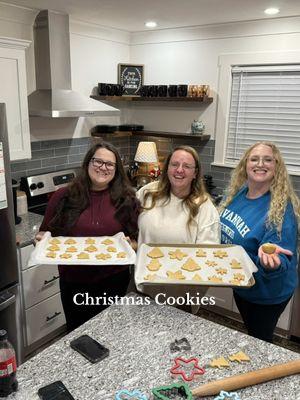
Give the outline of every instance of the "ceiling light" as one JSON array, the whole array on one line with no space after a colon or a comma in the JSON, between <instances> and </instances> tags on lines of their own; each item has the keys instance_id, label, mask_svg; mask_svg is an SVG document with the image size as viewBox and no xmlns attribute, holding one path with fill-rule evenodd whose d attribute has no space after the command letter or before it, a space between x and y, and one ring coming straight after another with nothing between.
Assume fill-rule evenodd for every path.
<instances>
[{"instance_id":1,"label":"ceiling light","mask_svg":"<svg viewBox=\"0 0 300 400\"><path fill-rule=\"evenodd\" d=\"M268 8L264 10L264 13L268 15L274 15L278 13L279 13L279 9L277 8Z\"/></svg>"},{"instance_id":2,"label":"ceiling light","mask_svg":"<svg viewBox=\"0 0 300 400\"><path fill-rule=\"evenodd\" d=\"M157 25L158 24L154 21L149 21L145 23L145 26L148 28L155 28Z\"/></svg>"}]
</instances>

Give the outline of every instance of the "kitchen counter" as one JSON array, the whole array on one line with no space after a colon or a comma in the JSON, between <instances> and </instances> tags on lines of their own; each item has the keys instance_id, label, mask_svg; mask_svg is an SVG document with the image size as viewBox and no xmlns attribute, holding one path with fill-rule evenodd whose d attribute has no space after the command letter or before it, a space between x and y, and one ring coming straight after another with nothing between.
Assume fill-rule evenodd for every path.
<instances>
[{"instance_id":1,"label":"kitchen counter","mask_svg":"<svg viewBox=\"0 0 300 400\"><path fill-rule=\"evenodd\" d=\"M16 242L19 247L24 247L28 245L32 244L33 241L36 233L38 232L40 226L43 219L43 216L29 212L28 213L21 216L22 220L20 224L16 225L15 224L16 238Z\"/></svg>"},{"instance_id":2,"label":"kitchen counter","mask_svg":"<svg viewBox=\"0 0 300 400\"><path fill-rule=\"evenodd\" d=\"M250 363L231 363L231 369L207 369L205 374L190 384L191 389L209 381L297 359L299 354L256 339L228 328L168 306L159 306L153 302L149 305L113 305L97 316L61 339L19 367L17 374L20 390L7 398L18 400L38 400L37 389L56 380L62 380L76 400L113 400L117 391L125 388L130 390L139 389L151 399L151 388L174 382L169 373L174 358L180 355L187 357L196 355L200 360L200 365L206 364L214 358L222 356L226 358L242 349L251 359ZM239 390L241 400L295 400L300 392L300 380L298 375ZM68 346L70 341L82 334L88 334L110 349L110 356L96 364L92 364ZM187 336L193 349L187 352L171 353L169 348L170 342ZM134 294L130 294L132 300Z\"/></svg>"}]
</instances>

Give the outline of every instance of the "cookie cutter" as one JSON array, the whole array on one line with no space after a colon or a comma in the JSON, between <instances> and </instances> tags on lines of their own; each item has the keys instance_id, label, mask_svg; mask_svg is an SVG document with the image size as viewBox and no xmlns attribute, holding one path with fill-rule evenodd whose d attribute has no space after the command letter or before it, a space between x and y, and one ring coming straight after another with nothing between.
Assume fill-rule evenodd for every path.
<instances>
[{"instance_id":1,"label":"cookie cutter","mask_svg":"<svg viewBox=\"0 0 300 400\"><path fill-rule=\"evenodd\" d=\"M177 340L176 338L175 341L170 344L170 348L171 352L183 351L187 351L191 350L191 346L187 338L184 337L184 338Z\"/></svg>"},{"instance_id":2,"label":"cookie cutter","mask_svg":"<svg viewBox=\"0 0 300 400\"><path fill-rule=\"evenodd\" d=\"M187 360L181 357L174 358L175 364L170 370L171 375L181 375L182 379L187 382L192 381L196 375L203 375L205 372L204 368L201 368L198 363L199 361L197 358L193 357ZM193 368L189 374L186 373L184 367L182 366L188 366L192 365L193 363Z\"/></svg>"},{"instance_id":3,"label":"cookie cutter","mask_svg":"<svg viewBox=\"0 0 300 400\"><path fill-rule=\"evenodd\" d=\"M240 398L236 392L231 392L221 391L218 397L214 398L214 400L224 400L228 399L235 400L240 400Z\"/></svg>"},{"instance_id":4,"label":"cookie cutter","mask_svg":"<svg viewBox=\"0 0 300 400\"><path fill-rule=\"evenodd\" d=\"M138 390L128 391L127 389L123 389L123 390L118 391L115 396L115 400L148 400L148 398L142 392Z\"/></svg>"},{"instance_id":5,"label":"cookie cutter","mask_svg":"<svg viewBox=\"0 0 300 400\"><path fill-rule=\"evenodd\" d=\"M189 400L193 400L193 397L191 392L187 384L185 383L175 383L168 385L155 388L152 389L152 393L153 395L155 400L169 400L176 397L177 398L181 397L181 399Z\"/></svg>"}]
</instances>

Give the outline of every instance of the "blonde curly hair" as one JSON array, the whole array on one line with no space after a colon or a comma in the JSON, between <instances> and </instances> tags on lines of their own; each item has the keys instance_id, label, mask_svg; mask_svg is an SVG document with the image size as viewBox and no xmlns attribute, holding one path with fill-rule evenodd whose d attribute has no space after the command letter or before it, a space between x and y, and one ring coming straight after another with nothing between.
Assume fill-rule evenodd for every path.
<instances>
[{"instance_id":1,"label":"blonde curly hair","mask_svg":"<svg viewBox=\"0 0 300 400\"><path fill-rule=\"evenodd\" d=\"M261 145L269 146L272 150L276 163L274 176L270 187L271 199L270 206L266 223L267 227L275 227L279 236L281 235L284 214L289 200L291 203L298 222L298 229L299 231L300 215L300 203L299 199L295 193L288 174L284 161L278 148L273 142L262 141L254 144L246 150L242 158L232 173L230 183L226 193L226 197L219 207L221 211L229 205L238 191L247 183L247 176L246 167L248 158L253 149L258 146Z\"/></svg>"}]
</instances>

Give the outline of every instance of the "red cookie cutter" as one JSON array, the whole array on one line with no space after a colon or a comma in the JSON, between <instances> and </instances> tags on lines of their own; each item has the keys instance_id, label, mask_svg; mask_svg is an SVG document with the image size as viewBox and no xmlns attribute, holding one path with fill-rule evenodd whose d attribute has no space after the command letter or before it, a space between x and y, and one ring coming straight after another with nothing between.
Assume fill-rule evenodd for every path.
<instances>
[{"instance_id":1,"label":"red cookie cutter","mask_svg":"<svg viewBox=\"0 0 300 400\"><path fill-rule=\"evenodd\" d=\"M200 361L196 358L185 359L181 357L178 357L174 359L175 364L170 370L171 374L174 375L181 375L183 380L189 382L187 381L191 381L194 379L195 375L202 375L205 373L205 369L200 367L198 363ZM187 374L185 371L184 366L188 366L190 367L193 363L193 369Z\"/></svg>"}]
</instances>

